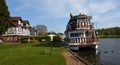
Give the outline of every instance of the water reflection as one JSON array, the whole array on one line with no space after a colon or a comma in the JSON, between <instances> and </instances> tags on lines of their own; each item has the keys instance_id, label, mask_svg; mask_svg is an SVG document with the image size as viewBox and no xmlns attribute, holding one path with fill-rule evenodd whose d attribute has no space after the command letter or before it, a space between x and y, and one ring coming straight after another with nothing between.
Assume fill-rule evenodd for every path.
<instances>
[{"instance_id":1,"label":"water reflection","mask_svg":"<svg viewBox=\"0 0 120 65\"><path fill-rule=\"evenodd\" d=\"M99 58L100 60L100 54L98 50L96 50L89 48L80 48L79 51L73 51L78 54L76 55L78 55L89 62L93 65L99 65L99 60L100 62Z\"/></svg>"},{"instance_id":2,"label":"water reflection","mask_svg":"<svg viewBox=\"0 0 120 65\"><path fill-rule=\"evenodd\" d=\"M80 48L79 51L74 52L76 53L81 57L89 61L91 64L96 65L120 65L120 38L101 38L100 40L100 44L98 49L100 50L98 51L99 50L95 51L95 50L88 48Z\"/></svg>"}]
</instances>

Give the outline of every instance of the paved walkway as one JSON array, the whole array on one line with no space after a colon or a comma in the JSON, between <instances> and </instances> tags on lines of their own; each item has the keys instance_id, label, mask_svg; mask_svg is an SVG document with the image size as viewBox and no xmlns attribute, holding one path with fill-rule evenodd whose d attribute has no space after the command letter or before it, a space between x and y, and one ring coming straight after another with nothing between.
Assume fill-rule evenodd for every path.
<instances>
[{"instance_id":1,"label":"paved walkway","mask_svg":"<svg viewBox=\"0 0 120 65\"><path fill-rule=\"evenodd\" d=\"M70 53L67 51L68 52L64 52L63 54L66 59L67 65L85 65L85 64L76 58Z\"/></svg>"}]
</instances>

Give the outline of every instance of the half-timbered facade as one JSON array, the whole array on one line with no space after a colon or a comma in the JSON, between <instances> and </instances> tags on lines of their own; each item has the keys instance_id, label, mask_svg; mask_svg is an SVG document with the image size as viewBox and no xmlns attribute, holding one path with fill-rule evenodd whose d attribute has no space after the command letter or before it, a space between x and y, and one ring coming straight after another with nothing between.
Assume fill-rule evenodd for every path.
<instances>
[{"instance_id":1,"label":"half-timbered facade","mask_svg":"<svg viewBox=\"0 0 120 65\"><path fill-rule=\"evenodd\" d=\"M30 26L28 25L30 25L28 20L22 20L21 17L11 17L11 21L10 26L6 32L4 32L6 33L2 35L2 40L5 42L15 42L19 41L20 37L23 36L30 36Z\"/></svg>"}]
</instances>

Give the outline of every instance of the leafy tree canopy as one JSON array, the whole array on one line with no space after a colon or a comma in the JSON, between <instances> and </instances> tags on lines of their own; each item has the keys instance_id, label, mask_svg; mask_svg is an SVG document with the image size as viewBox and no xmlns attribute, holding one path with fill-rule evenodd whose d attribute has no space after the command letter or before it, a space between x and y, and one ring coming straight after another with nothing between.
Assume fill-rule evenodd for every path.
<instances>
[{"instance_id":1,"label":"leafy tree canopy","mask_svg":"<svg viewBox=\"0 0 120 65\"><path fill-rule=\"evenodd\" d=\"M120 37L120 27L114 27L110 28L107 28L95 30L98 31L100 37Z\"/></svg>"},{"instance_id":2,"label":"leafy tree canopy","mask_svg":"<svg viewBox=\"0 0 120 65\"><path fill-rule=\"evenodd\" d=\"M45 36L47 33L47 27L44 25L39 25L41 24L34 26L34 29L37 30L37 34L41 36Z\"/></svg>"},{"instance_id":3,"label":"leafy tree canopy","mask_svg":"<svg viewBox=\"0 0 120 65\"><path fill-rule=\"evenodd\" d=\"M10 23L10 12L9 14L8 8L6 4L5 0L0 0L0 35L4 34L8 27L9 27Z\"/></svg>"}]
</instances>

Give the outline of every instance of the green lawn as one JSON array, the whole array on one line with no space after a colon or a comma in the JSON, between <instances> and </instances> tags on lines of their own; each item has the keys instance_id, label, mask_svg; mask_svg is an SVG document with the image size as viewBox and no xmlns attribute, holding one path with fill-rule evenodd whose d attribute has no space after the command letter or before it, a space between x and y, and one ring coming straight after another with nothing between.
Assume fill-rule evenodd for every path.
<instances>
[{"instance_id":1,"label":"green lawn","mask_svg":"<svg viewBox=\"0 0 120 65\"><path fill-rule=\"evenodd\" d=\"M66 65L66 61L62 54L62 52L66 51L66 49L61 47L56 46L52 45L55 47L52 47L53 50L51 55L50 50L50 45L45 45L49 43L43 43L41 44L0 44L0 65Z\"/></svg>"}]
</instances>

